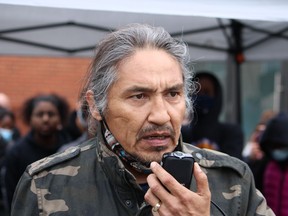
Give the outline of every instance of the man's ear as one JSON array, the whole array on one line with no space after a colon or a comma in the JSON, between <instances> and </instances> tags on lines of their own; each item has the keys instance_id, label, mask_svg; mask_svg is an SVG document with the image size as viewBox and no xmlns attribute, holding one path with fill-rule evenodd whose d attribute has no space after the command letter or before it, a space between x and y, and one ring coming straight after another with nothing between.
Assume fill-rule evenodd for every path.
<instances>
[{"instance_id":1,"label":"man's ear","mask_svg":"<svg viewBox=\"0 0 288 216\"><path fill-rule=\"evenodd\" d=\"M99 111L96 105L96 103L94 99L94 93L90 90L86 92L86 100L89 106L89 109L91 114L95 119L99 121L102 120L102 116L101 116Z\"/></svg>"}]
</instances>

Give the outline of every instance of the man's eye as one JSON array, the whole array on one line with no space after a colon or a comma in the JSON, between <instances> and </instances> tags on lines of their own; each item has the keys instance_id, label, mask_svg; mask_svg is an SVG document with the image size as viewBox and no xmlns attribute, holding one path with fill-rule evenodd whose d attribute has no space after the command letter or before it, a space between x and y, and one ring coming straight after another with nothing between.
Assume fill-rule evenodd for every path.
<instances>
[{"instance_id":1,"label":"man's eye","mask_svg":"<svg viewBox=\"0 0 288 216\"><path fill-rule=\"evenodd\" d=\"M169 93L171 97L175 97L179 95L179 93L177 92L171 92Z\"/></svg>"},{"instance_id":2,"label":"man's eye","mask_svg":"<svg viewBox=\"0 0 288 216\"><path fill-rule=\"evenodd\" d=\"M138 99L143 99L145 97L144 94L136 94L138 95L134 95L133 98Z\"/></svg>"}]
</instances>

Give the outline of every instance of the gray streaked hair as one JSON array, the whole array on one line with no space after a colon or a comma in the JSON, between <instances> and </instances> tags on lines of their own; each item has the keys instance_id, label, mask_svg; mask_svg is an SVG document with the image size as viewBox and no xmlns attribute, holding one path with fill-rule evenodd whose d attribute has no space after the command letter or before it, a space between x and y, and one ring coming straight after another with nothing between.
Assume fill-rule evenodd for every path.
<instances>
[{"instance_id":1,"label":"gray streaked hair","mask_svg":"<svg viewBox=\"0 0 288 216\"><path fill-rule=\"evenodd\" d=\"M107 97L109 89L117 79L117 67L121 61L131 56L139 49L148 48L159 49L163 50L175 58L179 63L183 72L184 88L187 113L192 112L192 100L190 99L190 95L195 89L194 83L192 81L192 72L189 68L189 56L188 49L185 43L182 42L171 37L170 34L161 27L154 27L144 24L133 24L109 34L97 45L95 52L95 56L88 71L85 84L81 93L82 102L85 102L85 95L88 90L92 90L94 94L94 98L99 112L104 115L107 107ZM88 109L83 107L86 111Z\"/></svg>"}]
</instances>

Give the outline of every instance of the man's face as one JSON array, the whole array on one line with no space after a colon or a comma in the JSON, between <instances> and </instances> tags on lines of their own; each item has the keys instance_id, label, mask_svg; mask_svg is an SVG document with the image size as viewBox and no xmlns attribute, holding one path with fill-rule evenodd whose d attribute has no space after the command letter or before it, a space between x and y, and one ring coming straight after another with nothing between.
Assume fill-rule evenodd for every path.
<instances>
[{"instance_id":1,"label":"man's face","mask_svg":"<svg viewBox=\"0 0 288 216\"><path fill-rule=\"evenodd\" d=\"M139 49L134 55L120 63L118 67L118 80L111 88L108 94L108 104L105 116L106 121L111 132L127 152L144 162L156 161L160 162L163 153L173 151L177 144L180 134L181 122L183 121L185 112L185 102L182 72L179 64L172 56L161 50L151 49Z\"/></svg>"},{"instance_id":2,"label":"man's face","mask_svg":"<svg viewBox=\"0 0 288 216\"><path fill-rule=\"evenodd\" d=\"M39 135L46 136L50 136L55 133L58 129L58 127L61 123L61 121L59 113L55 105L54 105L50 102L46 101L42 101L37 103L37 104L33 110L30 122L30 124Z\"/></svg>"}]
</instances>

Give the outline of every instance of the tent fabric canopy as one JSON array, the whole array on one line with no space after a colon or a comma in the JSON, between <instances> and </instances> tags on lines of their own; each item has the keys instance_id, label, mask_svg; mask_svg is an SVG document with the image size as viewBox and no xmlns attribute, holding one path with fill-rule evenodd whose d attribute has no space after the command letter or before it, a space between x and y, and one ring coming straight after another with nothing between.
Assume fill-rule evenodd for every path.
<instances>
[{"instance_id":1,"label":"tent fabric canopy","mask_svg":"<svg viewBox=\"0 0 288 216\"><path fill-rule=\"evenodd\" d=\"M193 16L212 17L234 19L258 20L273 21L288 21L287 8L288 4L286 0L244 0L238 1L222 0L218 0L216 4L213 0L192 1L188 0L180 0L176 1L172 0L147 0L139 2L140 1L123 0L119 1L115 0L98 1L92 0L79 1L75 0L51 0L47 1L35 0L1 0L0 3L4 3L14 5L21 5L42 7L74 9L98 11L130 12L137 13L170 15Z\"/></svg>"},{"instance_id":2,"label":"tent fabric canopy","mask_svg":"<svg viewBox=\"0 0 288 216\"><path fill-rule=\"evenodd\" d=\"M174 36L184 40L190 47L191 58L198 61L217 60L226 60L227 54L239 51L244 51L246 59L286 59L288 55L286 51L288 47L288 15L287 11L288 5L287 1L253 0L244 0L238 3L225 0L219 0L216 4L210 0L206 0L199 2L184 0L177 1L151 0L141 2L135 1L121 1L111 0L98 2L90 0L84 2L63 0L43 1L21 0L0 0L0 45L0 54L15 55L82 56L91 56L96 43L109 32L124 25L137 22L146 23L157 26L162 26ZM235 30L242 36L235 41Z\"/></svg>"},{"instance_id":3,"label":"tent fabric canopy","mask_svg":"<svg viewBox=\"0 0 288 216\"><path fill-rule=\"evenodd\" d=\"M189 46L192 61L206 61L217 60L226 61L229 68L229 87L235 92L229 92L227 104L231 104L230 114L241 124L241 104L240 65L243 57L247 60L288 60L288 0L243 0L239 1L223 0L214 1L210 0L193 1L189 0L151 0L139 1L123 0L119 1L115 0L98 1L92 0L79 1L75 0L0 0L0 55L85 56L90 58L93 54L93 50L98 41L104 37L110 31L131 23L145 23L155 26L162 26L173 36L185 41Z\"/></svg>"}]
</instances>

